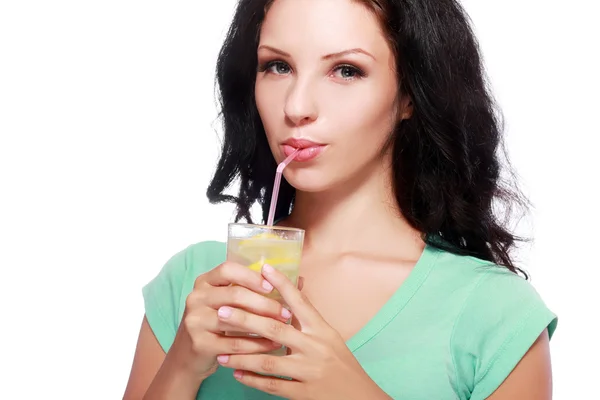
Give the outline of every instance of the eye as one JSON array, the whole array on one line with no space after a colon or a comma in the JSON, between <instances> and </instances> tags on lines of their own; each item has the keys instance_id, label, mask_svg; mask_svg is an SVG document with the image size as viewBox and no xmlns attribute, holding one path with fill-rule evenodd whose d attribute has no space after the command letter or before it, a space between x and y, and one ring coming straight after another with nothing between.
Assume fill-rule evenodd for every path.
<instances>
[{"instance_id":1,"label":"eye","mask_svg":"<svg viewBox=\"0 0 600 400\"><path fill-rule=\"evenodd\" d=\"M351 65L338 65L333 71L341 78L345 80L352 80L364 77L365 75L363 71L356 67Z\"/></svg>"},{"instance_id":2,"label":"eye","mask_svg":"<svg viewBox=\"0 0 600 400\"><path fill-rule=\"evenodd\" d=\"M290 67L287 63L280 61L270 61L260 66L259 71L262 72L266 72L273 73L277 75L284 75L288 74L292 71Z\"/></svg>"}]
</instances>

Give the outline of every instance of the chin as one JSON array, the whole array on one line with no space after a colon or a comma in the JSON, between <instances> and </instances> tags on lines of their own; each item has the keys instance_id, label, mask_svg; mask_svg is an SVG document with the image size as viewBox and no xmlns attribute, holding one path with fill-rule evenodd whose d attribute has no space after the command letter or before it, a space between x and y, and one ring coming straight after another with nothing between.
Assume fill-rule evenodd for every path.
<instances>
[{"instance_id":1,"label":"chin","mask_svg":"<svg viewBox=\"0 0 600 400\"><path fill-rule=\"evenodd\" d=\"M300 167L300 168L288 166L284 172L284 176L287 182L298 191L313 193L321 192L325 191L334 186L333 178L315 168L310 168Z\"/></svg>"}]
</instances>

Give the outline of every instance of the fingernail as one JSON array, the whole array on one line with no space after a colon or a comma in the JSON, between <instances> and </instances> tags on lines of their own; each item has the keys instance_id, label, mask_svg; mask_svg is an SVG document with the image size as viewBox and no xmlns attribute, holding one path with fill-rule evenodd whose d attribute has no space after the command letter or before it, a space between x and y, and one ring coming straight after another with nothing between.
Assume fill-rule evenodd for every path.
<instances>
[{"instance_id":1,"label":"fingernail","mask_svg":"<svg viewBox=\"0 0 600 400\"><path fill-rule=\"evenodd\" d=\"M264 264L262 268L263 272L270 274L274 272L275 271L273 267L267 264Z\"/></svg>"},{"instance_id":2,"label":"fingernail","mask_svg":"<svg viewBox=\"0 0 600 400\"><path fill-rule=\"evenodd\" d=\"M263 288L268 292L272 291L273 290L273 286L268 282L269 281L263 280L262 285Z\"/></svg>"},{"instance_id":3,"label":"fingernail","mask_svg":"<svg viewBox=\"0 0 600 400\"><path fill-rule=\"evenodd\" d=\"M282 308L281 314L283 318L288 319L292 316L292 314L288 309L284 308Z\"/></svg>"},{"instance_id":4,"label":"fingernail","mask_svg":"<svg viewBox=\"0 0 600 400\"><path fill-rule=\"evenodd\" d=\"M243 375L243 372L239 370L236 370L233 375L235 379L241 379Z\"/></svg>"},{"instance_id":5,"label":"fingernail","mask_svg":"<svg viewBox=\"0 0 600 400\"><path fill-rule=\"evenodd\" d=\"M233 310L229 307L223 306L224 307L220 307L218 311L218 316L222 318L229 318L232 314Z\"/></svg>"},{"instance_id":6,"label":"fingernail","mask_svg":"<svg viewBox=\"0 0 600 400\"><path fill-rule=\"evenodd\" d=\"M220 364L224 364L228 362L229 360L229 356L227 355L221 355L217 357L217 359Z\"/></svg>"}]
</instances>

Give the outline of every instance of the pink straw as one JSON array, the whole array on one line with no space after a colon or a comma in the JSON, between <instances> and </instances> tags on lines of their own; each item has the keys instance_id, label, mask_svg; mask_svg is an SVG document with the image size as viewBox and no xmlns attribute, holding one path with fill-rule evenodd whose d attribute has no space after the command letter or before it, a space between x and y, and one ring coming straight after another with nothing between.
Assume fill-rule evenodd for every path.
<instances>
[{"instance_id":1,"label":"pink straw","mask_svg":"<svg viewBox=\"0 0 600 400\"><path fill-rule=\"evenodd\" d=\"M279 164L277 168L276 173L270 206L270 209L267 222L267 226L273 226L276 206L279 192L282 173L285 168L297 155L300 149L296 149L293 153L288 156L284 161Z\"/></svg>"}]
</instances>

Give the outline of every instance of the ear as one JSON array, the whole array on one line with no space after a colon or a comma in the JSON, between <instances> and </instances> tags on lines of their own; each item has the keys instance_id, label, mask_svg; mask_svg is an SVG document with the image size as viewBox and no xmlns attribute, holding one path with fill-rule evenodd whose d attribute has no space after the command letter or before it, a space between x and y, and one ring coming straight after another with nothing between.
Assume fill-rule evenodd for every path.
<instances>
[{"instance_id":1,"label":"ear","mask_svg":"<svg viewBox=\"0 0 600 400\"><path fill-rule=\"evenodd\" d=\"M407 95L402 95L399 102L398 107L398 121L406 120L411 118L413 114L413 103L411 98Z\"/></svg>"}]
</instances>

